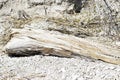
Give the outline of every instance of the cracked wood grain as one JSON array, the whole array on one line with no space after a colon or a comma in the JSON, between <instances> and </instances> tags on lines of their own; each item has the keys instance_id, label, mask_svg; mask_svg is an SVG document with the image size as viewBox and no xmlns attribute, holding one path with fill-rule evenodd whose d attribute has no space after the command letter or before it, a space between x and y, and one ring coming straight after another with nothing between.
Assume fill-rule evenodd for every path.
<instances>
[{"instance_id":1,"label":"cracked wood grain","mask_svg":"<svg viewBox=\"0 0 120 80\"><path fill-rule=\"evenodd\" d=\"M61 33L59 34L54 33L54 32L42 30L36 30L14 29L12 33L13 34L11 39L4 48L6 53L8 54L17 55L31 55L36 53L46 55L53 55L67 57L73 57L77 55L81 55L89 57L96 59L99 59L107 62L116 64L120 64L120 51L119 49L115 49L109 46L106 46L99 43L92 42L92 41L81 38L76 37L71 35L66 35Z\"/></svg>"}]
</instances>

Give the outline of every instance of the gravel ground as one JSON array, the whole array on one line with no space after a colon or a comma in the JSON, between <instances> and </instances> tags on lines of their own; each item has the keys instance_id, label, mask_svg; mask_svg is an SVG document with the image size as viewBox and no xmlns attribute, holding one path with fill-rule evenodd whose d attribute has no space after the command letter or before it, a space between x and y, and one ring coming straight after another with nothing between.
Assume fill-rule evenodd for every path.
<instances>
[{"instance_id":1,"label":"gravel ground","mask_svg":"<svg viewBox=\"0 0 120 80\"><path fill-rule=\"evenodd\" d=\"M0 56L0 80L120 80L120 66L118 65L111 64L98 60L92 59L85 57L82 56L74 58L64 58L52 56L46 56L38 55L27 57L10 57L5 54Z\"/></svg>"},{"instance_id":2,"label":"gravel ground","mask_svg":"<svg viewBox=\"0 0 120 80\"><path fill-rule=\"evenodd\" d=\"M74 58L64 58L52 56L46 56L38 55L26 57L9 57L8 55L0 53L0 80L120 80L120 65L116 65L108 63L98 60L92 59L85 57L82 56ZM27 0L0 0L0 7L1 5L0 14L0 19L3 20L5 20L1 18L4 16L6 17L9 16L17 18L19 18L20 15L18 13L19 10L24 10L32 17L37 15L46 16L45 11L45 7L48 11L47 16L54 17L58 18L58 17L62 18L62 16L69 19L74 18L74 16L72 17L71 15L61 14L65 9L66 11L67 4L64 3L60 5L58 5L56 4L60 2L58 1L62 1L64 0L29 0L30 4L28 4ZM95 17L94 12L93 13L93 15L89 16L91 15L87 13L89 10L93 11L95 10L91 7L94 7L94 3L92 3L93 5L86 7L86 9L83 9L82 15L75 16L76 20L78 18L85 23L88 21L86 20L92 19ZM28 26L27 24L22 26L26 26L28 28L42 28L46 29L49 26L51 28L55 27L55 29L59 27L53 24L47 24L47 23L43 21L41 22L38 20L39 21L35 23L33 20ZM35 4L33 3L41 4L36 6L31 6L29 5L31 4ZM100 1L98 0L98 5L101 4L101 6L103 1ZM118 4L118 9L117 7L117 5L113 6L120 11L119 6ZM115 4L114 0L110 0L108 1L112 1L111 4ZM51 6L48 4L52 2L53 3L52 6ZM45 1L46 1L45 4L41 5ZM100 9L104 9L104 7ZM5 3L7 1L8 1L6 4ZM56 2L56 3L53 2L57 1ZM71 27L70 30L72 30ZM108 12L106 9L105 10Z\"/></svg>"}]
</instances>

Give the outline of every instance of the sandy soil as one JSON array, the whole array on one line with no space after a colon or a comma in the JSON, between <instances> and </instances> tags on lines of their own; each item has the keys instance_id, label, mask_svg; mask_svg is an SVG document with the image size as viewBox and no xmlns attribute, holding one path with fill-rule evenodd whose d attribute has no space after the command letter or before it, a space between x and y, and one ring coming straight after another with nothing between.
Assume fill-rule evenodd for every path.
<instances>
[{"instance_id":1,"label":"sandy soil","mask_svg":"<svg viewBox=\"0 0 120 80\"><path fill-rule=\"evenodd\" d=\"M46 56L38 55L27 57L9 57L9 56L5 54L1 54L0 59L0 80L120 80L120 66L118 65L111 64L98 60L87 58L82 56L78 58L79 57L73 58L64 58L52 56Z\"/></svg>"},{"instance_id":2,"label":"sandy soil","mask_svg":"<svg viewBox=\"0 0 120 80\"><path fill-rule=\"evenodd\" d=\"M1 51L0 53L0 80L120 80L120 65L116 65L108 63L102 61L89 58L81 56L80 57L72 58L66 58L51 56L46 56L38 55L26 57L10 57L6 54L3 54ZM84 21L84 23L87 22L88 19L86 18L93 19L96 15L87 16L90 8L91 10L94 6L90 4L92 6L87 9L83 9L83 11L81 14L75 15L70 16L72 15L63 14L62 16L62 12L67 9L66 8L67 5L64 1L60 6L59 4L64 0L0 0L0 8L1 6L0 13L0 19L2 19L4 21L1 17L6 17L4 18L11 17L10 21L14 21L17 25L14 26L17 27L22 27L18 25L25 24L18 20L18 18L25 17L21 15L23 14L18 14L19 10L25 10L27 14L28 14L32 17L39 16L46 16L52 17L70 19L71 21L75 21L71 19L74 19L75 17L75 20L80 18L81 22ZM40 22L42 21L36 19L34 23L34 20L30 22L28 19L28 24L22 26L25 26L25 28L34 28L39 29L37 28L47 29L48 27L51 28L56 28L54 29L61 28L59 29L64 30L62 27L64 26L59 27L52 23L47 23L44 21ZM51 5L53 6L50 6L52 1L56 1L57 2ZM69 28L71 32L72 29L74 32L74 27L73 29ZM31 1L29 5L27 1ZM47 16L46 13L45 9L46 7L47 12ZM112 1L115 3L114 0L109 0ZM49 19L46 19L46 21L49 21ZM117 6L114 8L117 9ZM109 2L112 4L114 3ZM98 1L100 0L96 0Z\"/></svg>"}]
</instances>

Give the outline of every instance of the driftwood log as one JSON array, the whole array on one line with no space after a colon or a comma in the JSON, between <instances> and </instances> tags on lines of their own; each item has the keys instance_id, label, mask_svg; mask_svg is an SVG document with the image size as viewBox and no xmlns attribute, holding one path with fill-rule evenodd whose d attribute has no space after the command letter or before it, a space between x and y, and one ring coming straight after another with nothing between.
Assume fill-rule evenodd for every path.
<instances>
[{"instance_id":1,"label":"driftwood log","mask_svg":"<svg viewBox=\"0 0 120 80\"><path fill-rule=\"evenodd\" d=\"M32 30L18 29L14 29L11 35L11 39L10 40L6 45L4 48L6 53L10 55L26 55L24 56L35 54L52 55L68 57L80 56L81 55L89 57L96 59L99 59L108 62L116 64L120 64L120 50L112 48L112 47L105 46L101 44L96 43L91 41L80 38L74 36L62 34L60 33L56 33L56 34L52 32L43 30Z\"/></svg>"}]
</instances>

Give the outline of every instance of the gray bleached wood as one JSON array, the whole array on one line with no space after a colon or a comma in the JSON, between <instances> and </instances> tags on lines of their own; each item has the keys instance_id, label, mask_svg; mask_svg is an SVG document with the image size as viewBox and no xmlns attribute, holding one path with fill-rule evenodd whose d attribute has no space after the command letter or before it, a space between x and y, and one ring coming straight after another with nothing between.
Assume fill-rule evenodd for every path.
<instances>
[{"instance_id":1,"label":"gray bleached wood","mask_svg":"<svg viewBox=\"0 0 120 80\"><path fill-rule=\"evenodd\" d=\"M120 50L112 48L112 47L105 46L101 44L96 43L91 41L76 37L75 36L67 35L59 33L60 34L52 32L43 30L36 30L14 29L11 35L11 39L4 48L6 53L10 55L29 55L33 54L38 53L45 55L52 55L68 57L73 57L82 55L85 56L90 57L95 59L99 59L107 62L116 64L120 64Z\"/></svg>"}]
</instances>

